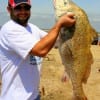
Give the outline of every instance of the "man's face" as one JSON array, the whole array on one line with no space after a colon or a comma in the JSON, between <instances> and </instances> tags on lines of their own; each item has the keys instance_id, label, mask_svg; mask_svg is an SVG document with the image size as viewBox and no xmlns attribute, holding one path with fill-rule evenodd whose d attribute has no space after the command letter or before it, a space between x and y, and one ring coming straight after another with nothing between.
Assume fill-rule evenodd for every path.
<instances>
[{"instance_id":1,"label":"man's face","mask_svg":"<svg viewBox=\"0 0 100 100\"><path fill-rule=\"evenodd\" d=\"M21 25L26 26L29 18L30 18L30 9L31 7L29 5L25 4L21 4L19 5L14 8L10 7L10 15L12 20L13 18L13 20Z\"/></svg>"}]
</instances>

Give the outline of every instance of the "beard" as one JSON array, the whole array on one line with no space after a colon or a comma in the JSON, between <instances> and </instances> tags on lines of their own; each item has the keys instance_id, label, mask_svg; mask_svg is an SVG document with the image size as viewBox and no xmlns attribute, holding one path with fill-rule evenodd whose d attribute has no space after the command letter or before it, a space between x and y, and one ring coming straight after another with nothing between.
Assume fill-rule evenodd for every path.
<instances>
[{"instance_id":1,"label":"beard","mask_svg":"<svg viewBox=\"0 0 100 100\"><path fill-rule=\"evenodd\" d=\"M25 19L20 19L18 18L14 20L14 21L23 26L26 26L28 22L29 18L29 17Z\"/></svg>"},{"instance_id":2,"label":"beard","mask_svg":"<svg viewBox=\"0 0 100 100\"><path fill-rule=\"evenodd\" d=\"M15 21L17 23L23 26L27 26L28 21L30 17L30 13L28 16L27 13L24 17L19 15L20 16L14 15L12 12L10 15L11 19Z\"/></svg>"}]
</instances>

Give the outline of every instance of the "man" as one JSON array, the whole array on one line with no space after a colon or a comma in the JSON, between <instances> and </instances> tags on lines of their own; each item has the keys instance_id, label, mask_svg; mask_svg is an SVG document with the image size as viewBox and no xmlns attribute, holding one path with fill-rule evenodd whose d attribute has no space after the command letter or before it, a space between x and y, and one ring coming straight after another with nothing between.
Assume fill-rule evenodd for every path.
<instances>
[{"instance_id":1,"label":"man","mask_svg":"<svg viewBox=\"0 0 100 100\"><path fill-rule=\"evenodd\" d=\"M75 23L75 19L74 21L73 17L75 15L71 14L62 16L61 18L54 26L49 32L48 34L45 32L41 30L36 26L30 23L28 23L29 17L30 19L31 9L31 5L30 0L9 0L8 2L8 6L7 8L10 15L11 20L4 24L2 27L0 31L0 62L2 77L2 84L1 95L0 100L40 100L38 87L39 85L40 76L39 76L42 58L40 57L43 57L50 51L54 44L56 40L59 33L59 31L62 26L70 27Z\"/></svg>"}]
</instances>

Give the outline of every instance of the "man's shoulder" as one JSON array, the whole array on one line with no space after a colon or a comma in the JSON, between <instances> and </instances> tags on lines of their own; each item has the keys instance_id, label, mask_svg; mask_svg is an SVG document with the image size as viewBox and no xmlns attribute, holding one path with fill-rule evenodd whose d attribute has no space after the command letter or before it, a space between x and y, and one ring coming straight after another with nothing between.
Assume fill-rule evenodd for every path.
<instances>
[{"instance_id":1,"label":"man's shoulder","mask_svg":"<svg viewBox=\"0 0 100 100\"><path fill-rule=\"evenodd\" d=\"M2 27L1 29L5 28L3 29L9 29L11 27L16 27L15 23L11 20L7 22L6 22Z\"/></svg>"},{"instance_id":2,"label":"man's shoulder","mask_svg":"<svg viewBox=\"0 0 100 100\"><path fill-rule=\"evenodd\" d=\"M37 26L35 24L29 23L28 22L28 26L31 27L32 31L35 32L41 32L41 29Z\"/></svg>"},{"instance_id":3,"label":"man's shoulder","mask_svg":"<svg viewBox=\"0 0 100 100\"><path fill-rule=\"evenodd\" d=\"M10 25L13 26L11 25L15 23L11 20L7 21L3 26L8 26Z\"/></svg>"},{"instance_id":4,"label":"man's shoulder","mask_svg":"<svg viewBox=\"0 0 100 100\"><path fill-rule=\"evenodd\" d=\"M40 28L34 24L30 23L27 24L32 28Z\"/></svg>"},{"instance_id":5,"label":"man's shoulder","mask_svg":"<svg viewBox=\"0 0 100 100\"><path fill-rule=\"evenodd\" d=\"M14 31L23 30L23 27L15 22L11 20L7 22L2 26L1 30L2 28L2 31Z\"/></svg>"}]
</instances>

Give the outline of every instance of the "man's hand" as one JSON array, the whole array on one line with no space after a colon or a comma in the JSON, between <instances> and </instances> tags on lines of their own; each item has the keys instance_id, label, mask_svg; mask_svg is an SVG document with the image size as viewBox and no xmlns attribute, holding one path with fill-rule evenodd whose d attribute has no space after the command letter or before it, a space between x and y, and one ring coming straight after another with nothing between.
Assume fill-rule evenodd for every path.
<instances>
[{"instance_id":1,"label":"man's hand","mask_svg":"<svg viewBox=\"0 0 100 100\"><path fill-rule=\"evenodd\" d=\"M66 27L70 27L75 24L75 20L74 16L76 16L72 13L70 12L66 14L65 14L62 16L60 18L57 23L60 27L64 27L62 26Z\"/></svg>"}]
</instances>

